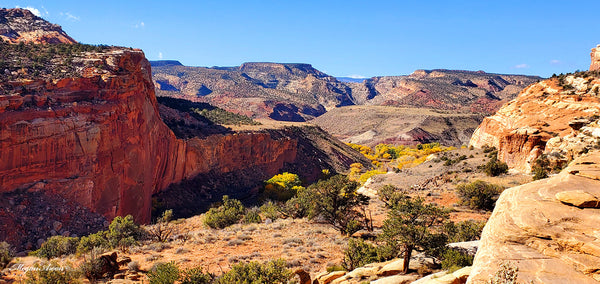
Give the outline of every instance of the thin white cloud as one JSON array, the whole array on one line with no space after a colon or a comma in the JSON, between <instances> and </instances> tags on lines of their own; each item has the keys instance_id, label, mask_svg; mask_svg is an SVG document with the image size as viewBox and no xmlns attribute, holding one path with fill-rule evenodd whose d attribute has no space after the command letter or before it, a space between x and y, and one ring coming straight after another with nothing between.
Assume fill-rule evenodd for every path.
<instances>
[{"instance_id":1,"label":"thin white cloud","mask_svg":"<svg viewBox=\"0 0 600 284\"><path fill-rule=\"evenodd\" d=\"M361 75L353 74L351 75L344 76L346 77L354 79L364 79L368 77Z\"/></svg>"},{"instance_id":2,"label":"thin white cloud","mask_svg":"<svg viewBox=\"0 0 600 284\"><path fill-rule=\"evenodd\" d=\"M514 68L518 69L522 69L529 68L529 65L524 63L523 64L519 64L514 66Z\"/></svg>"},{"instance_id":3,"label":"thin white cloud","mask_svg":"<svg viewBox=\"0 0 600 284\"><path fill-rule=\"evenodd\" d=\"M80 19L80 17L74 15L69 12L60 12L60 14L59 15L66 18L66 20L73 21L79 21Z\"/></svg>"},{"instance_id":4,"label":"thin white cloud","mask_svg":"<svg viewBox=\"0 0 600 284\"><path fill-rule=\"evenodd\" d=\"M562 62L560 60L554 59L549 62L552 64L559 64Z\"/></svg>"},{"instance_id":5,"label":"thin white cloud","mask_svg":"<svg viewBox=\"0 0 600 284\"><path fill-rule=\"evenodd\" d=\"M145 27L145 23L143 21L139 23L134 26L136 28L143 28Z\"/></svg>"},{"instance_id":6,"label":"thin white cloud","mask_svg":"<svg viewBox=\"0 0 600 284\"><path fill-rule=\"evenodd\" d=\"M41 14L40 10L36 9L37 8L31 7L30 6L24 7L16 6L16 8L21 8L26 9L30 11L35 15L39 17L41 17L42 13Z\"/></svg>"},{"instance_id":7,"label":"thin white cloud","mask_svg":"<svg viewBox=\"0 0 600 284\"><path fill-rule=\"evenodd\" d=\"M158 58L161 59L163 59L163 55L162 52L159 52L158 54Z\"/></svg>"}]
</instances>

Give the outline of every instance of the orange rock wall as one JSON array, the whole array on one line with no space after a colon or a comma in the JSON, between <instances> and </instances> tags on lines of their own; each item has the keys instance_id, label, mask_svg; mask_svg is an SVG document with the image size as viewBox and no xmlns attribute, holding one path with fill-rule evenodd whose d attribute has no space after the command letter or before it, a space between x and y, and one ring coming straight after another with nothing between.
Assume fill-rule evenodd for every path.
<instances>
[{"instance_id":1,"label":"orange rock wall","mask_svg":"<svg viewBox=\"0 0 600 284\"><path fill-rule=\"evenodd\" d=\"M119 215L132 214L138 222L150 222L151 195L165 188L170 184L210 170L224 172L266 164L275 172L296 158L296 141L288 139L273 140L267 133L223 135L217 135L202 139L179 140L161 120L158 113L154 89L150 76L150 66L141 51L121 49L100 55L113 69L108 72L89 72L87 77L49 81L32 81L6 84L4 90L6 95L0 97L0 193L19 189L41 191L60 195L69 200L77 202L111 219Z\"/></svg>"},{"instance_id":2,"label":"orange rock wall","mask_svg":"<svg viewBox=\"0 0 600 284\"><path fill-rule=\"evenodd\" d=\"M559 83L557 78L548 79L532 85L523 90L518 97L504 105L495 115L485 118L481 124L475 131L470 141L470 145L480 148L486 145L495 147L499 150L498 158L507 163L509 167L521 172L530 172L534 162L544 151L548 140L553 137L562 137L571 134L572 130L569 126L569 122L579 117L589 117L600 113L600 97L592 90L600 84L600 79L589 80L570 75L565 78L565 84L571 85L572 89L564 89Z\"/></svg>"}]
</instances>

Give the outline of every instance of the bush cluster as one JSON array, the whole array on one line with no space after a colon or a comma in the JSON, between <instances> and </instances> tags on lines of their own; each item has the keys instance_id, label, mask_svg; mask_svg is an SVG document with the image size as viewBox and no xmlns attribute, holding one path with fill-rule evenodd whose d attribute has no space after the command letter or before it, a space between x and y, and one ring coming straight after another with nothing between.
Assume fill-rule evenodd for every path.
<instances>
[{"instance_id":1,"label":"bush cluster","mask_svg":"<svg viewBox=\"0 0 600 284\"><path fill-rule=\"evenodd\" d=\"M153 266L147 274L150 284L172 284L180 278L180 272L178 266L173 262L166 263L158 263Z\"/></svg>"},{"instance_id":2,"label":"bush cluster","mask_svg":"<svg viewBox=\"0 0 600 284\"><path fill-rule=\"evenodd\" d=\"M65 284L82 283L79 279L81 275L78 270L69 265L65 266L60 266L57 261L45 262L38 262L33 265L33 269L26 272L26 277L25 283L30 284Z\"/></svg>"},{"instance_id":3,"label":"bush cluster","mask_svg":"<svg viewBox=\"0 0 600 284\"><path fill-rule=\"evenodd\" d=\"M441 265L444 270L454 271L460 268L472 265L474 257L453 249L445 249L442 255L442 260Z\"/></svg>"},{"instance_id":4,"label":"bush cluster","mask_svg":"<svg viewBox=\"0 0 600 284\"><path fill-rule=\"evenodd\" d=\"M234 199L230 199L226 194L222 200L222 205L212 208L205 214L204 219L204 223L211 228L220 229L227 227L236 223L240 221L243 217L245 212L245 208L242 203L238 200Z\"/></svg>"},{"instance_id":5,"label":"bush cluster","mask_svg":"<svg viewBox=\"0 0 600 284\"><path fill-rule=\"evenodd\" d=\"M499 194L503 191L502 187L498 185L488 183L480 180L477 180L471 183L465 183L457 185L457 192L461 200L461 204L465 205L473 209L493 210L494 206Z\"/></svg>"},{"instance_id":6,"label":"bush cluster","mask_svg":"<svg viewBox=\"0 0 600 284\"><path fill-rule=\"evenodd\" d=\"M146 237L147 233L145 230L135 223L131 214L124 217L119 216L114 219L109 226L109 230L102 231L79 238L60 236L53 236L46 240L38 250L32 252L31 254L39 257L43 257L49 259L71 254L76 252L81 253L86 253L91 251L95 248L107 249L108 248L127 247L135 244L140 240Z\"/></svg>"},{"instance_id":7,"label":"bush cluster","mask_svg":"<svg viewBox=\"0 0 600 284\"><path fill-rule=\"evenodd\" d=\"M503 162L498 160L496 156L493 156L483 167L484 172L489 176L496 176L507 173L508 171L508 166L507 164Z\"/></svg>"}]
</instances>

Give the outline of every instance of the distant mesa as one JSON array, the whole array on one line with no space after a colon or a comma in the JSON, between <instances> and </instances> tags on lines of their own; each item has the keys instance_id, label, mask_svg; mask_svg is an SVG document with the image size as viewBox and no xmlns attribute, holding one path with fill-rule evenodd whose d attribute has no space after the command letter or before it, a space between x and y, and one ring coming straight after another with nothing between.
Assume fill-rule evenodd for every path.
<instances>
[{"instance_id":1,"label":"distant mesa","mask_svg":"<svg viewBox=\"0 0 600 284\"><path fill-rule=\"evenodd\" d=\"M160 60L156 61L149 61L151 65L151 67L171 66L183 66L182 63L176 60Z\"/></svg>"},{"instance_id":2,"label":"distant mesa","mask_svg":"<svg viewBox=\"0 0 600 284\"><path fill-rule=\"evenodd\" d=\"M72 44L77 42L65 33L59 25L50 23L35 15L30 10L18 8L10 9L2 8L0 11L0 39L14 43L24 42L57 44L58 43L67 43Z\"/></svg>"}]
</instances>

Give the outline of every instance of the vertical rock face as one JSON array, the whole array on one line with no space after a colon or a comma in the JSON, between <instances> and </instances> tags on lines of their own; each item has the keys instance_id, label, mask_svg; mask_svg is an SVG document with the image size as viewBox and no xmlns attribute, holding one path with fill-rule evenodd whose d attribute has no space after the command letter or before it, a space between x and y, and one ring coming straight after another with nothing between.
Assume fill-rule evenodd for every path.
<instances>
[{"instance_id":1,"label":"vertical rock face","mask_svg":"<svg viewBox=\"0 0 600 284\"><path fill-rule=\"evenodd\" d=\"M296 158L296 141L289 139L273 139L267 133L226 135L216 135L203 139L179 140L161 120L158 113L154 89L150 76L150 65L140 50L114 49L109 52L88 55L108 63L111 69L101 75L87 70L82 77L57 80L29 80L7 83L9 91L0 97L0 192L9 192L17 190L33 190L56 194L89 208L109 218L132 213L139 222L148 222L150 218L151 196L171 184L207 171L228 172L244 167L261 166L279 169Z\"/></svg>"},{"instance_id":2,"label":"vertical rock face","mask_svg":"<svg viewBox=\"0 0 600 284\"><path fill-rule=\"evenodd\" d=\"M591 64L589 70L591 71L600 70L600 45L599 45L591 50Z\"/></svg>"},{"instance_id":3,"label":"vertical rock face","mask_svg":"<svg viewBox=\"0 0 600 284\"><path fill-rule=\"evenodd\" d=\"M469 144L479 148L485 145L497 147L499 151L498 158L506 163L513 169L524 172L529 172L534 161L542 154L548 151L546 145L549 140L555 138L555 140L572 134L573 130L568 124L577 118L594 116L600 114L600 77L590 72L582 72L555 78L551 78L532 85L523 90L517 98L504 105L495 115L485 118L481 124L475 131Z\"/></svg>"}]
</instances>

